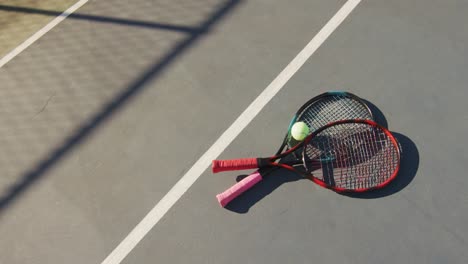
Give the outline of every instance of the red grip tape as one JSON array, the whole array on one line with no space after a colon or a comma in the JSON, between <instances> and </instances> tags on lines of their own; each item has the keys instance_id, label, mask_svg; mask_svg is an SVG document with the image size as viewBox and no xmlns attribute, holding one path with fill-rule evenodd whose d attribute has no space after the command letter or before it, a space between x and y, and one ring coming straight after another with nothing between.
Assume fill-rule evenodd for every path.
<instances>
[{"instance_id":1,"label":"red grip tape","mask_svg":"<svg viewBox=\"0 0 468 264\"><path fill-rule=\"evenodd\" d=\"M215 173L225 171L241 170L258 168L257 158L242 158L244 159L226 160L213 160L212 165L212 169L213 173Z\"/></svg>"}]
</instances>

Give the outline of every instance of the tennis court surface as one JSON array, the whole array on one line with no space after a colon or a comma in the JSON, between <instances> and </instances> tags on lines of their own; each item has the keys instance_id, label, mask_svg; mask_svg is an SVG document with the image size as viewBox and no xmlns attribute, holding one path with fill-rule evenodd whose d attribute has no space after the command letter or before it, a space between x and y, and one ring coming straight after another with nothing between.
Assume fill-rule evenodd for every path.
<instances>
[{"instance_id":1,"label":"tennis court surface","mask_svg":"<svg viewBox=\"0 0 468 264\"><path fill-rule=\"evenodd\" d=\"M0 263L129 263L468 263L468 185L466 179L468 118L467 85L468 3L464 1L375 1L343 0L333 1L161 0L156 1L62 0L0 0L0 137L2 148L0 157ZM292 116L308 99L330 90L346 90L359 96L367 102L379 123L387 127L399 141L402 151L401 168L396 180L382 190L356 195L343 195L323 188L289 171L279 170L223 209L214 197L252 171L211 173L211 160L272 155L280 145Z\"/></svg>"}]
</instances>

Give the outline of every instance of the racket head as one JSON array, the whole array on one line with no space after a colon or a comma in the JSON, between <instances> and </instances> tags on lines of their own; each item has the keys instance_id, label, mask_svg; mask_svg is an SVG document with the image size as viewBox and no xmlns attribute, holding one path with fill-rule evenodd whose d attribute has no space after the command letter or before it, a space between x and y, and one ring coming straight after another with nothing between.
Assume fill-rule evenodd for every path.
<instances>
[{"instance_id":1,"label":"racket head","mask_svg":"<svg viewBox=\"0 0 468 264\"><path fill-rule=\"evenodd\" d=\"M296 147L301 143L293 139L291 135L291 129L295 122L303 121L308 125L311 133L317 129L331 122L346 119L363 119L374 120L373 113L364 101L357 96L351 93L343 91L329 91L314 97L308 101L299 109L291 120L286 134L281 145L274 156L279 156L283 153ZM222 207L241 194L253 186L249 180L249 184L242 182L237 183L229 189L217 196L218 201ZM268 174L279 167L261 168L246 178L246 180L252 178L258 179L257 175L261 177ZM298 159L300 155L296 153L292 152L293 161ZM287 169L292 169L292 166L288 166Z\"/></svg>"},{"instance_id":2,"label":"racket head","mask_svg":"<svg viewBox=\"0 0 468 264\"><path fill-rule=\"evenodd\" d=\"M310 131L309 135L316 130L332 122L343 120L359 119L370 120L374 120L374 115L366 103L359 97L349 92L341 91L330 91L321 94L311 99L300 108L292 119L289 126L287 135L284 140L283 144L289 149L300 143L293 138L291 134L291 129L294 123L302 121L308 125ZM277 154L281 153L283 149L281 149Z\"/></svg>"},{"instance_id":3,"label":"racket head","mask_svg":"<svg viewBox=\"0 0 468 264\"><path fill-rule=\"evenodd\" d=\"M339 192L363 192L382 188L390 183L397 176L400 166L400 149L397 141L390 131L373 121L369 120L339 120L318 129L305 139L301 147L304 170L302 173L320 186Z\"/></svg>"}]
</instances>

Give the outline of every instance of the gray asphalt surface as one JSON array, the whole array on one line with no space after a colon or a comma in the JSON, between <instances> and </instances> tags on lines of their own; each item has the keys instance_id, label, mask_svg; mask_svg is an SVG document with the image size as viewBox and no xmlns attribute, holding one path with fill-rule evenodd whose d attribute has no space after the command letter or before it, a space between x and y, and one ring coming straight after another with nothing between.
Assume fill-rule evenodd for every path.
<instances>
[{"instance_id":1,"label":"gray asphalt surface","mask_svg":"<svg viewBox=\"0 0 468 264\"><path fill-rule=\"evenodd\" d=\"M12 61L0 69L2 137L3 145L0 220L0 263L100 263L309 41L346 1L162 1L152 4L142 0L129 1L92 1ZM267 155L276 151L292 113L309 98L328 90L348 90L370 101L380 121L397 135L403 149L401 173L395 182L380 192L353 196L340 195L319 187L288 172L274 174L254 190L236 200L226 209L219 208L215 195L234 183L239 173L212 174L208 169L122 263L468 263L468 197L465 168L467 163L465 136L467 132L467 73L468 3L461 1L362 1L345 21L227 149L220 158Z\"/></svg>"}]
</instances>

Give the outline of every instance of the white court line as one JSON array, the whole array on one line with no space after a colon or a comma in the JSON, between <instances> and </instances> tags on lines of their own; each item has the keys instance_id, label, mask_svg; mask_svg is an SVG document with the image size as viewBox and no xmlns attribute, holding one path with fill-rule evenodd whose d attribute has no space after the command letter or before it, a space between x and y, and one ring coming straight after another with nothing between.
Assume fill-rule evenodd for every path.
<instances>
[{"instance_id":1,"label":"white court line","mask_svg":"<svg viewBox=\"0 0 468 264\"><path fill-rule=\"evenodd\" d=\"M25 41L10 52L2 58L0 60L0 68L1 68L30 46L39 39L52 29L59 24L78 9L88 2L90 0L80 0L57 17L51 21L45 26L30 37Z\"/></svg>"},{"instance_id":2,"label":"white court line","mask_svg":"<svg viewBox=\"0 0 468 264\"><path fill-rule=\"evenodd\" d=\"M101 264L117 264L121 262L159 221L192 185L210 165L213 159L216 159L225 149L255 117L263 108L281 89L285 84L300 68L307 60L323 43L362 0L348 0L342 7L304 48L286 67L246 109L234 122L216 141L195 163L187 172L126 237L107 257Z\"/></svg>"}]
</instances>

